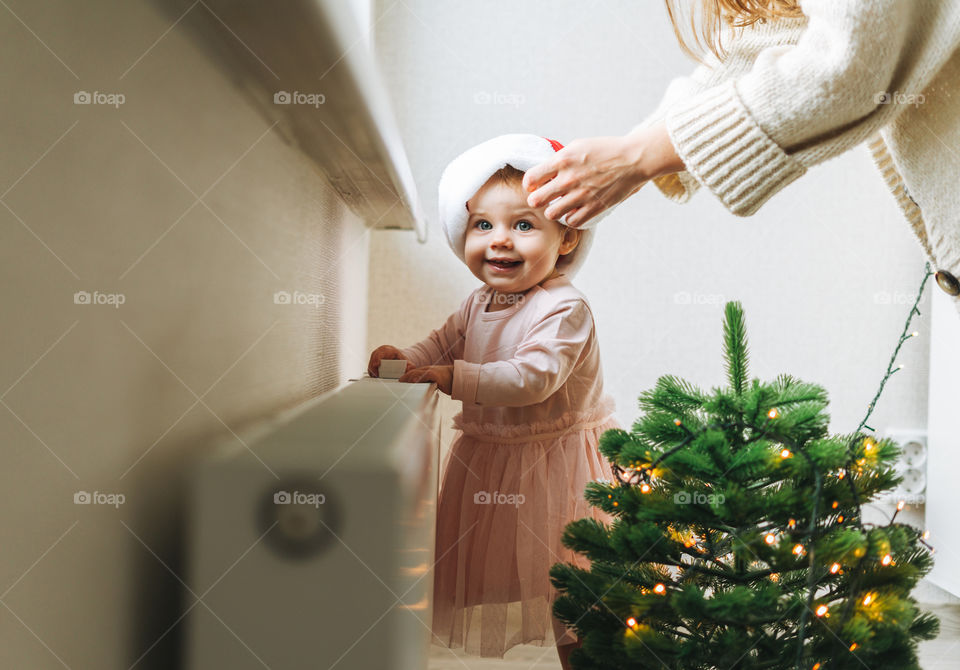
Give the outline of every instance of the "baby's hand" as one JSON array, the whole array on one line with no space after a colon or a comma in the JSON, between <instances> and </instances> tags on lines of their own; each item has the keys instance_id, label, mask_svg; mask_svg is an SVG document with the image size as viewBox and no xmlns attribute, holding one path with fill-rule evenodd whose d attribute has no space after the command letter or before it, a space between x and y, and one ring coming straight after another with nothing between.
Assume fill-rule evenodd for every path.
<instances>
[{"instance_id":1,"label":"baby's hand","mask_svg":"<svg viewBox=\"0 0 960 670\"><path fill-rule=\"evenodd\" d=\"M378 377L380 361L384 359L393 360L403 360L404 357L398 348L391 345L382 345L373 351L370 358L368 366L368 374L372 377ZM414 368L414 364L408 361L406 367L407 373Z\"/></svg>"},{"instance_id":2,"label":"baby's hand","mask_svg":"<svg viewBox=\"0 0 960 670\"><path fill-rule=\"evenodd\" d=\"M409 370L399 378L398 382L435 382L440 390L445 394L450 395L452 391L453 365L431 365Z\"/></svg>"}]
</instances>

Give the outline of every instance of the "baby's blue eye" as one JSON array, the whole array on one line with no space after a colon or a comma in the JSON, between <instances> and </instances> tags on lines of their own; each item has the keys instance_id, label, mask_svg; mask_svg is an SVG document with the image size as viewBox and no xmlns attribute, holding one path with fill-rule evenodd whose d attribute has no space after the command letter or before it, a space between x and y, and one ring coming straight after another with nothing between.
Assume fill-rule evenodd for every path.
<instances>
[{"instance_id":1,"label":"baby's blue eye","mask_svg":"<svg viewBox=\"0 0 960 670\"><path fill-rule=\"evenodd\" d=\"M533 227L531 223L527 221L523 220L524 221L519 221L517 224L518 227L522 226L526 226L522 228L519 229L522 231L527 231L532 230Z\"/></svg>"},{"instance_id":2,"label":"baby's blue eye","mask_svg":"<svg viewBox=\"0 0 960 670\"><path fill-rule=\"evenodd\" d=\"M492 226L489 222L485 220L482 220L477 222L476 226L482 230L488 230L492 228Z\"/></svg>"}]
</instances>

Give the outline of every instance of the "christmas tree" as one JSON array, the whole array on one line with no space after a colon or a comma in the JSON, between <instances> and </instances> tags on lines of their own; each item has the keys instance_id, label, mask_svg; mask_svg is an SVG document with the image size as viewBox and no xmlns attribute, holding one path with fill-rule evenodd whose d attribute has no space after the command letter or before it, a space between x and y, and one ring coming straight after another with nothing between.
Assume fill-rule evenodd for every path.
<instances>
[{"instance_id":1,"label":"christmas tree","mask_svg":"<svg viewBox=\"0 0 960 670\"><path fill-rule=\"evenodd\" d=\"M577 631L584 644L569 657L575 669L838 669L905 670L917 667L916 642L936 637L940 624L934 616L920 611L910 591L932 567L931 551L918 529L894 521L881 525L862 522L862 505L900 483L893 467L899 449L894 442L862 433L828 435L827 393L819 386L783 374L771 383L748 378L748 355L743 312L738 302L725 307L724 346L728 386L706 392L681 379L665 375L638 400L643 413L630 430L607 430L599 447L610 463L618 481L588 483L586 499L615 518L609 527L592 519L576 520L565 529L563 544L591 559L590 571L559 562L550 569L551 582L560 591L553 613Z\"/></svg>"}]
</instances>

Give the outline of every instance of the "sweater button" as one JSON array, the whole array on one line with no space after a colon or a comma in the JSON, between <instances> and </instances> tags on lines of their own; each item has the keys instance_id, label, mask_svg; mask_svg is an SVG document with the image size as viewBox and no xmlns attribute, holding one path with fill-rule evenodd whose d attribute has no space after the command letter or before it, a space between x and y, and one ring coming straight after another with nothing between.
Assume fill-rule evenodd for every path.
<instances>
[{"instance_id":1,"label":"sweater button","mask_svg":"<svg viewBox=\"0 0 960 670\"><path fill-rule=\"evenodd\" d=\"M960 283L954 275L945 270L936 271L935 278L941 289L949 295L954 296L960 295Z\"/></svg>"}]
</instances>

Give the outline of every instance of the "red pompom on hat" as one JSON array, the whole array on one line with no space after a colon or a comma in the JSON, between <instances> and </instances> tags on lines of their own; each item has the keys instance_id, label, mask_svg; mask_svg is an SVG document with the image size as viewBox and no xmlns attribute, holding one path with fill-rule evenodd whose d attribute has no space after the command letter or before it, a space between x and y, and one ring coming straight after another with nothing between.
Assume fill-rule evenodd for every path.
<instances>
[{"instance_id":1,"label":"red pompom on hat","mask_svg":"<svg viewBox=\"0 0 960 670\"><path fill-rule=\"evenodd\" d=\"M507 165L524 172L543 162L564 147L558 141L531 134L506 134L491 139L469 149L454 159L444 170L439 183L439 215L447 240L455 254L464 262L465 237L469 214L465 205L496 171ZM593 227L611 210L607 209L591 218L587 223L576 227L582 230L578 246L568 254L559 256L556 267L569 278L573 277L585 259L593 240ZM559 221L567 226L565 214Z\"/></svg>"}]
</instances>

